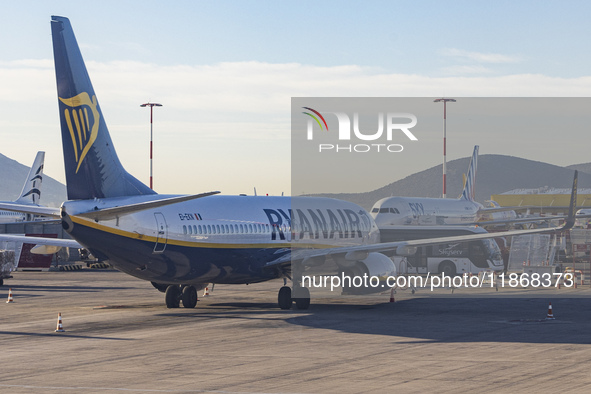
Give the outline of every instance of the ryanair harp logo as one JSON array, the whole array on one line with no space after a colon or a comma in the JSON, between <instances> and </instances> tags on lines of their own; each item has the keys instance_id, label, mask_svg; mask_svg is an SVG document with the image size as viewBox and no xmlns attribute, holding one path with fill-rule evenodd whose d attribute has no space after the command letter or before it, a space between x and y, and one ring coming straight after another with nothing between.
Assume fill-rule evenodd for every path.
<instances>
[{"instance_id":1,"label":"ryanair harp logo","mask_svg":"<svg viewBox=\"0 0 591 394\"><path fill-rule=\"evenodd\" d=\"M64 109L64 115L70 134L74 152L75 159L77 164L76 173L78 172L81 164L97 137L98 133L100 115L97 106L96 96L93 96L91 100L87 92L83 92L73 97L64 99L60 97L59 100L70 108Z\"/></svg>"}]
</instances>

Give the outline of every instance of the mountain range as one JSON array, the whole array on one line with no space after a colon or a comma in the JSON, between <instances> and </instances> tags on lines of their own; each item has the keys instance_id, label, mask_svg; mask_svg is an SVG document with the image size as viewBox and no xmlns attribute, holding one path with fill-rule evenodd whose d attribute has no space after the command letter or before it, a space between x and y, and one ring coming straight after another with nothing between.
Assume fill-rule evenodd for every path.
<instances>
[{"instance_id":1,"label":"mountain range","mask_svg":"<svg viewBox=\"0 0 591 394\"><path fill-rule=\"evenodd\" d=\"M591 162L563 167L542 162L534 161L506 155L486 154L478 157L478 163L475 187L475 194L476 200L482 203L490 199L491 195L522 188L530 189L543 187L558 188L568 188L572 187L573 170L579 170L578 188L591 188ZM394 181L378 189L369 192L359 193L315 194L315 196L330 197L350 201L358 204L369 210L375 202L383 198L393 196L439 198L442 194L442 164L411 175L403 179ZM466 157L447 162L447 198L455 198L459 196L463 188L463 174L467 172L470 158Z\"/></svg>"},{"instance_id":2,"label":"mountain range","mask_svg":"<svg viewBox=\"0 0 591 394\"><path fill-rule=\"evenodd\" d=\"M562 167L546 163L510 156L491 154L479 155L475 189L477 201L482 202L489 199L492 194L498 194L518 188L536 188L543 187L570 188L572 183L573 170L579 170L579 188L591 188L591 162ZM378 189L362 193L316 194L314 196L332 197L357 203L367 209L371 208L375 202L382 198L391 196L422 197L441 197L442 164L411 175L401 180L396 180ZM0 181L3 186L0 190L0 201L11 201L17 199L30 168L0 153ZM463 187L463 175L467 170L470 157L449 161L447 164L448 198L458 197ZM66 200L66 189L65 185L44 174L41 198L41 204L58 207Z\"/></svg>"}]
</instances>

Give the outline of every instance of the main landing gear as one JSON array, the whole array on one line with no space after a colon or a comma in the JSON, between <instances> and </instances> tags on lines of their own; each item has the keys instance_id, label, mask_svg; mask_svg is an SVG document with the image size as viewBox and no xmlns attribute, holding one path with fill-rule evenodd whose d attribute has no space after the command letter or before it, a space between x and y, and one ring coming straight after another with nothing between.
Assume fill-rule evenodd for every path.
<instances>
[{"instance_id":1,"label":"main landing gear","mask_svg":"<svg viewBox=\"0 0 591 394\"><path fill-rule=\"evenodd\" d=\"M182 286L178 285L170 285L166 288L165 295L165 300L167 308L179 308L181 300L184 308L195 308L198 300L197 291L195 287L191 285L186 285Z\"/></svg>"},{"instance_id":2,"label":"main landing gear","mask_svg":"<svg viewBox=\"0 0 591 394\"><path fill-rule=\"evenodd\" d=\"M278 304L281 309L286 310L291 309L294 301L297 309L302 310L307 310L310 305L310 292L308 288L299 286L294 283L293 294L292 298L292 290L290 287L286 286L284 281L284 286L279 289L278 296Z\"/></svg>"}]
</instances>

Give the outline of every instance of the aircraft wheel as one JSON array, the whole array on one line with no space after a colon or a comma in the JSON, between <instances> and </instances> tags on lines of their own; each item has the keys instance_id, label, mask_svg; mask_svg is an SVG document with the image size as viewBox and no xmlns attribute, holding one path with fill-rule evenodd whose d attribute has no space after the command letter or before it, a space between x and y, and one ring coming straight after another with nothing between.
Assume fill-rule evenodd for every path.
<instances>
[{"instance_id":1,"label":"aircraft wheel","mask_svg":"<svg viewBox=\"0 0 591 394\"><path fill-rule=\"evenodd\" d=\"M179 307L180 295L180 287L177 285L171 285L166 289L165 296L165 300L167 308L177 308Z\"/></svg>"},{"instance_id":2,"label":"aircraft wheel","mask_svg":"<svg viewBox=\"0 0 591 394\"><path fill-rule=\"evenodd\" d=\"M296 308L300 310L306 310L309 308L310 304L310 292L308 288L304 287L301 287L296 290L296 294L294 300L295 300Z\"/></svg>"},{"instance_id":3,"label":"aircraft wheel","mask_svg":"<svg viewBox=\"0 0 591 394\"><path fill-rule=\"evenodd\" d=\"M278 303L280 308L284 310L286 310L291 309L292 305L291 290L291 288L287 286L284 286L280 288L278 295Z\"/></svg>"},{"instance_id":4,"label":"aircraft wheel","mask_svg":"<svg viewBox=\"0 0 591 394\"><path fill-rule=\"evenodd\" d=\"M197 304L198 299L197 292L196 288L193 286L185 286L182 291L182 299L183 307L188 308L194 308Z\"/></svg>"}]
</instances>

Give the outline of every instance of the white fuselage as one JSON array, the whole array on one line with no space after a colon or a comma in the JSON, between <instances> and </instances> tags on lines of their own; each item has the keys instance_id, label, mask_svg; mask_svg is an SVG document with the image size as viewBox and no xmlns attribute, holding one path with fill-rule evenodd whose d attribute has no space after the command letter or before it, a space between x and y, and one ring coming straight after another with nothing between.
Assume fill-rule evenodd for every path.
<instances>
[{"instance_id":1,"label":"white fuselage","mask_svg":"<svg viewBox=\"0 0 591 394\"><path fill-rule=\"evenodd\" d=\"M211 196L123 215L117 218L96 221L76 214L112 207L159 199L167 196L154 195L65 202L63 206L64 228L79 242L90 249L94 256L110 260L118 269L143 279L168 283L245 283L269 279L263 271L264 265L290 252L291 247L320 248L379 243L379 230L369 214L356 204L334 199L312 198L234 196Z\"/></svg>"},{"instance_id":2,"label":"white fuselage","mask_svg":"<svg viewBox=\"0 0 591 394\"><path fill-rule=\"evenodd\" d=\"M390 197L379 200L374 205L370 213L379 227L405 225L440 225L474 223L478 220L478 212L483 206L476 202L460 199L424 198L400 197Z\"/></svg>"},{"instance_id":3,"label":"white fuselage","mask_svg":"<svg viewBox=\"0 0 591 394\"><path fill-rule=\"evenodd\" d=\"M10 211L0 210L0 223L6 223L21 222L26 220L27 215L23 213Z\"/></svg>"}]
</instances>

